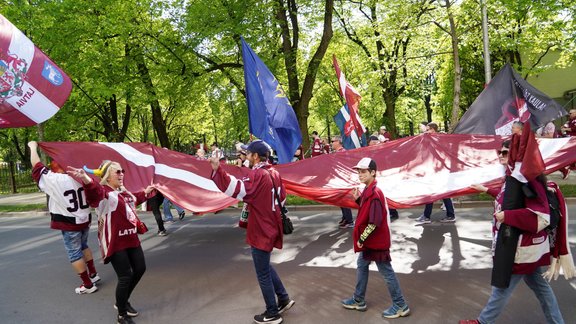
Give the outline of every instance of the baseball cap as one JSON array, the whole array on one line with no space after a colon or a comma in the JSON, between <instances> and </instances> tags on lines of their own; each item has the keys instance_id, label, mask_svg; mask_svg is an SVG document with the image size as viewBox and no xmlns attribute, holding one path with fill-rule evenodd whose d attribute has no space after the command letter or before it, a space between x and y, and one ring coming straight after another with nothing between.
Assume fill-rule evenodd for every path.
<instances>
[{"instance_id":1,"label":"baseball cap","mask_svg":"<svg viewBox=\"0 0 576 324\"><path fill-rule=\"evenodd\" d=\"M355 169L365 169L377 171L377 166L375 161L370 158L366 157L360 160L357 165L352 168Z\"/></svg>"},{"instance_id":2,"label":"baseball cap","mask_svg":"<svg viewBox=\"0 0 576 324\"><path fill-rule=\"evenodd\" d=\"M247 151L247 153L249 152L256 153L260 156L263 157L267 157L269 154L271 149L269 145L265 142L261 140L257 140L252 142L247 145L242 145L242 149Z\"/></svg>"},{"instance_id":3,"label":"baseball cap","mask_svg":"<svg viewBox=\"0 0 576 324\"><path fill-rule=\"evenodd\" d=\"M385 127L384 125L379 128L382 130L386 130L386 125Z\"/></svg>"}]
</instances>

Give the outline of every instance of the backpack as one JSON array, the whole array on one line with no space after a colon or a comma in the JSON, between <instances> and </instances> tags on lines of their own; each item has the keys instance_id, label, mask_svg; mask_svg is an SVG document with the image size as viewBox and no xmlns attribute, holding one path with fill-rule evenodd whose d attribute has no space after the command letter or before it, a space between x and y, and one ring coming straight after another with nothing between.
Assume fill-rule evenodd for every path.
<instances>
[{"instance_id":1,"label":"backpack","mask_svg":"<svg viewBox=\"0 0 576 324\"><path fill-rule=\"evenodd\" d=\"M548 201L550 212L550 224L547 228L548 230L552 230L556 228L558 225L561 217L560 204L558 199L555 193L549 190L546 190L546 193Z\"/></svg>"}]
</instances>

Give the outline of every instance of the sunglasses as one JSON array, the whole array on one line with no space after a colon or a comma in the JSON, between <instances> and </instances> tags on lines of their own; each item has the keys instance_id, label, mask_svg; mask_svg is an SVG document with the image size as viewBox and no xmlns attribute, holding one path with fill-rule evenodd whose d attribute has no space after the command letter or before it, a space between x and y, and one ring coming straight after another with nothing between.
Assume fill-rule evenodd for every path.
<instances>
[{"instance_id":1,"label":"sunglasses","mask_svg":"<svg viewBox=\"0 0 576 324\"><path fill-rule=\"evenodd\" d=\"M115 173L118 175L126 173L125 172L125 170L123 169L119 170L115 170L117 171Z\"/></svg>"},{"instance_id":2,"label":"sunglasses","mask_svg":"<svg viewBox=\"0 0 576 324\"><path fill-rule=\"evenodd\" d=\"M509 150L498 150L497 152L500 157L501 154L504 158L505 157L508 155Z\"/></svg>"}]
</instances>

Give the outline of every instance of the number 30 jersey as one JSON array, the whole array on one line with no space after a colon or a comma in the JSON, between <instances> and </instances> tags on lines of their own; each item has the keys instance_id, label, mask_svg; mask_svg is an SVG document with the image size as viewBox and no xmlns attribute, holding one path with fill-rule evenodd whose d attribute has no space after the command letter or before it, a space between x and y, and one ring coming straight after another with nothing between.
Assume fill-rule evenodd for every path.
<instances>
[{"instance_id":1,"label":"number 30 jersey","mask_svg":"<svg viewBox=\"0 0 576 324\"><path fill-rule=\"evenodd\" d=\"M57 173L53 172L41 163L37 163L32 170L32 176L38 184L39 189L50 196L48 206L51 217L51 228L56 229L70 231L77 231L89 227L91 219L90 208L85 196L84 190L83 186L67 174Z\"/></svg>"}]
</instances>

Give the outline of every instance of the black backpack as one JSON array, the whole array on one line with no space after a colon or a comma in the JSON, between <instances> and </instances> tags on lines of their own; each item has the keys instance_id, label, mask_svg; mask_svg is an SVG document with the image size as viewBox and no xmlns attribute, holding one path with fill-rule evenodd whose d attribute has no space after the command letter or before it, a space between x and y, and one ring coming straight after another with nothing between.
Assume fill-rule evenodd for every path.
<instances>
[{"instance_id":1,"label":"black backpack","mask_svg":"<svg viewBox=\"0 0 576 324\"><path fill-rule=\"evenodd\" d=\"M560 207L560 203L555 193L549 190L546 190L546 193L548 201L550 212L550 224L547 228L547 229L552 230L556 228L557 227L560 220L561 214Z\"/></svg>"}]
</instances>

